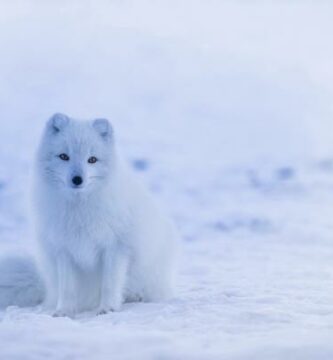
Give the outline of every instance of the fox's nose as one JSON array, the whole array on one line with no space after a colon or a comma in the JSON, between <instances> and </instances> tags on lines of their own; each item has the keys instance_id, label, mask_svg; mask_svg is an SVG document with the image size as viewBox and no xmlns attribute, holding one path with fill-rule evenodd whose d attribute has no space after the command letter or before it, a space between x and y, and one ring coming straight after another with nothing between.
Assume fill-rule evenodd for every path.
<instances>
[{"instance_id":1,"label":"fox's nose","mask_svg":"<svg viewBox=\"0 0 333 360\"><path fill-rule=\"evenodd\" d=\"M74 176L72 179L73 184L77 186L81 185L83 182L83 181L82 177L78 176Z\"/></svg>"}]
</instances>

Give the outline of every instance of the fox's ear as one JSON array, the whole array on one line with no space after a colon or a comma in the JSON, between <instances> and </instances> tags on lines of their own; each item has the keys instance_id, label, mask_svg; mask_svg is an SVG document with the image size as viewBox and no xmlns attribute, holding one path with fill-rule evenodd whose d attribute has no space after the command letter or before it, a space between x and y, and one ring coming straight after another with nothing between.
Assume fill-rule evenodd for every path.
<instances>
[{"instance_id":1,"label":"fox's ear","mask_svg":"<svg viewBox=\"0 0 333 360\"><path fill-rule=\"evenodd\" d=\"M113 133L113 129L111 123L106 119L95 119L93 122L93 126L94 128L100 135L103 139L107 139L111 138Z\"/></svg>"},{"instance_id":2,"label":"fox's ear","mask_svg":"<svg viewBox=\"0 0 333 360\"><path fill-rule=\"evenodd\" d=\"M64 129L68 124L69 122L69 118L67 115L59 113L56 113L50 118L47 125L53 132L54 133L58 133Z\"/></svg>"}]
</instances>

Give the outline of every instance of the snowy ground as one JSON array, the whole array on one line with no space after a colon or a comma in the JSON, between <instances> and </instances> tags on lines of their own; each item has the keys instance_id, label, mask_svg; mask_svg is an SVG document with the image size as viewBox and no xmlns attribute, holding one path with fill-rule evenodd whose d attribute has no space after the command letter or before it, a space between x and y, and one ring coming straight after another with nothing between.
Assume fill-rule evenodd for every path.
<instances>
[{"instance_id":1,"label":"snowy ground","mask_svg":"<svg viewBox=\"0 0 333 360\"><path fill-rule=\"evenodd\" d=\"M25 199L29 194L27 186L34 150L43 122L56 110L78 117L107 116L114 122L122 151L176 222L183 238L183 253L177 297L165 304L129 304L120 312L98 317L85 314L76 319L53 318L36 309L9 308L0 312L0 359L256 359L324 360L333 358L333 215L333 109L331 103L333 93L332 6L329 2L291 1L142 1L51 2L15 1L0 4L0 156L0 250L29 247L29 211Z\"/></svg>"}]
</instances>

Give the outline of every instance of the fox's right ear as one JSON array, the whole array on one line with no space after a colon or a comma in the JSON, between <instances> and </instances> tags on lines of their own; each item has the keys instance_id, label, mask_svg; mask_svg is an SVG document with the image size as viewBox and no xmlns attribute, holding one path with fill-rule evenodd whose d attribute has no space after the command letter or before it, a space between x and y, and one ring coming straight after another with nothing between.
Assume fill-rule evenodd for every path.
<instances>
[{"instance_id":1,"label":"fox's right ear","mask_svg":"<svg viewBox=\"0 0 333 360\"><path fill-rule=\"evenodd\" d=\"M59 113L56 113L50 118L47 124L47 126L54 134L58 133L64 129L67 125L69 122L69 118L67 115Z\"/></svg>"},{"instance_id":2,"label":"fox's right ear","mask_svg":"<svg viewBox=\"0 0 333 360\"><path fill-rule=\"evenodd\" d=\"M93 126L94 128L99 134L103 139L107 139L111 138L113 133L113 129L111 124L107 119L99 118L100 119L95 119L93 122Z\"/></svg>"}]
</instances>

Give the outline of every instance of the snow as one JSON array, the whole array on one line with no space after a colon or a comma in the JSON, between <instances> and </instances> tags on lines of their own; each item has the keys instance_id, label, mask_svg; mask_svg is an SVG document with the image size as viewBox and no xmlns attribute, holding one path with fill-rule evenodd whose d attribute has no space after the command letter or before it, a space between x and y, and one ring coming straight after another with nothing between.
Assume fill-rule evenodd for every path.
<instances>
[{"instance_id":1,"label":"snow","mask_svg":"<svg viewBox=\"0 0 333 360\"><path fill-rule=\"evenodd\" d=\"M62 111L76 117L109 117L114 124L119 146L134 168L177 224L183 239L183 250L177 295L171 302L158 304L127 304L121 312L98 317L86 313L75 319L53 318L36 308L23 309L12 307L0 312L0 359L233 359L333 359L333 258L331 205L333 201L333 144L332 140L333 50L331 43L333 5L323 1L174 1L63 1L51 2L14 0L0 3L0 249L2 253L29 248L30 234L28 198L28 185L34 150L44 122L53 112Z\"/></svg>"}]
</instances>

